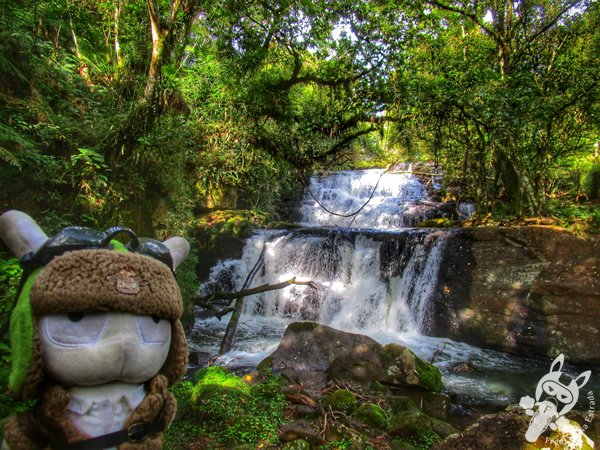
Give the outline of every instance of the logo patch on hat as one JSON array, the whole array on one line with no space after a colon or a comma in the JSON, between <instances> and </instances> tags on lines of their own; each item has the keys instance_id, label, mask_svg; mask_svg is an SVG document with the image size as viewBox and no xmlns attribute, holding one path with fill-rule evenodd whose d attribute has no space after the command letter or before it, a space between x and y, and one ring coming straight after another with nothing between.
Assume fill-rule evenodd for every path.
<instances>
[{"instance_id":1,"label":"logo patch on hat","mask_svg":"<svg viewBox=\"0 0 600 450\"><path fill-rule=\"evenodd\" d=\"M114 275L108 276L107 280L115 283L115 289L119 292L124 294L133 295L139 293L142 287L148 285L148 281L144 280L132 270L128 268L125 268Z\"/></svg>"}]
</instances>

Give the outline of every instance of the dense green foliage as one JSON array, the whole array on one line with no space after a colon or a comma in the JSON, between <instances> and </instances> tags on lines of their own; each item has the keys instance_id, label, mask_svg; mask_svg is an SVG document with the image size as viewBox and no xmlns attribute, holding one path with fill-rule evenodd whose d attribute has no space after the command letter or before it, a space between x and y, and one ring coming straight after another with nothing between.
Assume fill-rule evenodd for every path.
<instances>
[{"instance_id":1,"label":"dense green foliage","mask_svg":"<svg viewBox=\"0 0 600 450\"><path fill-rule=\"evenodd\" d=\"M247 444L256 449L278 441L277 430L283 420L282 411L286 402L280 389L281 378L271 377L261 383L252 386L221 367L214 366L202 370L196 374L194 382L184 382L174 388L182 420L175 422L167 432L167 448L188 448L195 439L202 438L209 448Z\"/></svg>"},{"instance_id":2,"label":"dense green foliage","mask_svg":"<svg viewBox=\"0 0 600 450\"><path fill-rule=\"evenodd\" d=\"M165 448L172 450L194 448L220 449L227 448L248 449L296 449L315 448L326 450L353 448L369 449L388 448L427 449L446 436L456 431L452 426L421 411L410 398L391 393L387 388L372 390L355 386L352 391L345 389L336 389L322 397L317 403L304 393L300 385L289 385L289 380L268 374L239 377L221 367L214 366L200 370L192 381L185 381L171 389L178 401L178 416L165 434ZM294 412L299 404L310 412L297 422ZM290 432L285 432L286 425L291 425Z\"/></svg>"},{"instance_id":3,"label":"dense green foliage","mask_svg":"<svg viewBox=\"0 0 600 450\"><path fill-rule=\"evenodd\" d=\"M142 232L161 236L188 230L194 215L206 208L256 209L278 215L281 200L292 198L310 169L374 165L409 159L434 160L443 165L450 183L461 186L460 196L476 198L480 207L496 210L499 199L509 214L557 213L556 201L597 200L599 187L598 127L599 7L596 2L549 0L516 3L506 2L370 1L282 2L120 1L24 1L2 2L0 63L0 206L26 209L52 228L74 222L105 226L118 222Z\"/></svg>"}]
</instances>

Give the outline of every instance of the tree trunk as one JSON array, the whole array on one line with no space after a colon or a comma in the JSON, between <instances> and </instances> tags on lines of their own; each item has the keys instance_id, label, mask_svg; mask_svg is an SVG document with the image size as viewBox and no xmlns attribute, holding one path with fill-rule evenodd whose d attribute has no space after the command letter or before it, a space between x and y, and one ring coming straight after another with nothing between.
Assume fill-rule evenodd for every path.
<instances>
[{"instance_id":1,"label":"tree trunk","mask_svg":"<svg viewBox=\"0 0 600 450\"><path fill-rule=\"evenodd\" d=\"M119 31L119 22L122 4L121 5L122 0L118 0L115 6L114 15L114 43L113 41L114 46L115 56L117 67L120 70L123 66L124 62L120 52Z\"/></svg>"},{"instance_id":2,"label":"tree trunk","mask_svg":"<svg viewBox=\"0 0 600 450\"><path fill-rule=\"evenodd\" d=\"M158 8L155 0L147 0L148 6L152 44L151 55L143 99L152 105L164 60L163 54L164 50L164 40L167 34L170 30L167 28L163 29L160 24ZM172 8L175 8L180 2L173 2Z\"/></svg>"},{"instance_id":3,"label":"tree trunk","mask_svg":"<svg viewBox=\"0 0 600 450\"><path fill-rule=\"evenodd\" d=\"M600 164L597 163L593 166L590 177L590 181L589 200L596 200L600 199Z\"/></svg>"},{"instance_id":4,"label":"tree trunk","mask_svg":"<svg viewBox=\"0 0 600 450\"><path fill-rule=\"evenodd\" d=\"M244 297L242 295L236 299L235 307L227 327L219 349L219 355L222 355L230 351L232 346L239 319L241 315L243 307ZM255 265L247 277L242 287L242 291L248 288L248 287L252 282L256 274L264 264L264 254L266 250L266 245L264 245L260 255Z\"/></svg>"}]
</instances>

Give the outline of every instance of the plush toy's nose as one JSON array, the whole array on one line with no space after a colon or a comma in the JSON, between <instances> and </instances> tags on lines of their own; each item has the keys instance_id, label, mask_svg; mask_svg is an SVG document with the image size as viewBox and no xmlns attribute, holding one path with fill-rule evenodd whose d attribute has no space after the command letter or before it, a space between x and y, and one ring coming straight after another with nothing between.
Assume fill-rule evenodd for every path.
<instances>
[{"instance_id":1,"label":"plush toy's nose","mask_svg":"<svg viewBox=\"0 0 600 450\"><path fill-rule=\"evenodd\" d=\"M142 383L156 375L165 362L169 352L171 336L171 321L148 316L111 312L104 313L65 315L51 315L40 318L39 329L44 369L46 373L61 383L68 386L91 386L118 381L133 383Z\"/></svg>"}]
</instances>

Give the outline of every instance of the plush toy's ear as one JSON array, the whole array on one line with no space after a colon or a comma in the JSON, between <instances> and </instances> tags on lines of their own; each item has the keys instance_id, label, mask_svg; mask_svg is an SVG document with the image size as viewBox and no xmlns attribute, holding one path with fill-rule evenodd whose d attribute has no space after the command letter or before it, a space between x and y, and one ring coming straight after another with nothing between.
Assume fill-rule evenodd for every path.
<instances>
[{"instance_id":1,"label":"plush toy's ear","mask_svg":"<svg viewBox=\"0 0 600 450\"><path fill-rule=\"evenodd\" d=\"M15 256L20 259L27 253L37 251L46 241L48 237L35 221L28 215L20 211L14 210L9 210L0 216L0 237Z\"/></svg>"},{"instance_id":2,"label":"plush toy's ear","mask_svg":"<svg viewBox=\"0 0 600 450\"><path fill-rule=\"evenodd\" d=\"M190 249L190 245L187 240L179 236L175 236L164 241L163 243L169 250L171 254L173 261L173 270L175 270L185 259L189 253Z\"/></svg>"}]
</instances>

